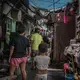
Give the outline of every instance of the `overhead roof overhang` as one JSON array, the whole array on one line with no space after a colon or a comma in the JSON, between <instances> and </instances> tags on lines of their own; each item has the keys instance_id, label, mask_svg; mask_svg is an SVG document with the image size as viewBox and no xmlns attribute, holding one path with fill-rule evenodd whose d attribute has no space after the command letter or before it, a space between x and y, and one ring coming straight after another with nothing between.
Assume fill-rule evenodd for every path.
<instances>
[{"instance_id":1,"label":"overhead roof overhang","mask_svg":"<svg viewBox=\"0 0 80 80\"><path fill-rule=\"evenodd\" d=\"M16 5L16 8L20 8L22 6L22 3L25 7L28 7L29 6L29 0L5 0L8 1L14 5ZM16 4L17 4L17 5Z\"/></svg>"}]
</instances>

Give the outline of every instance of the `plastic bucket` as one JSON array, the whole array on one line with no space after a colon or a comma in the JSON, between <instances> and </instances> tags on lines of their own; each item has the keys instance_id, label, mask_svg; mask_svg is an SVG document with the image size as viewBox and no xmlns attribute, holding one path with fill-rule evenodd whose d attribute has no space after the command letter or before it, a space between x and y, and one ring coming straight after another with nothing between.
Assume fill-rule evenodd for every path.
<instances>
[{"instance_id":1,"label":"plastic bucket","mask_svg":"<svg viewBox=\"0 0 80 80\"><path fill-rule=\"evenodd\" d=\"M66 74L65 77L66 80L74 80L74 76L71 74Z\"/></svg>"}]
</instances>

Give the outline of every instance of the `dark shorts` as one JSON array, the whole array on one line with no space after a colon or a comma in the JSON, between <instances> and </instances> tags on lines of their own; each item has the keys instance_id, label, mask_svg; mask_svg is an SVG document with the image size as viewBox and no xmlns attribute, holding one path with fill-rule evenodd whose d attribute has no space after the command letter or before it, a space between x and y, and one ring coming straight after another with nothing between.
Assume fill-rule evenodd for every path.
<instances>
[{"instance_id":1,"label":"dark shorts","mask_svg":"<svg viewBox=\"0 0 80 80\"><path fill-rule=\"evenodd\" d=\"M37 50L32 50L31 55L31 57L34 57L38 55L39 53L39 51Z\"/></svg>"}]
</instances>

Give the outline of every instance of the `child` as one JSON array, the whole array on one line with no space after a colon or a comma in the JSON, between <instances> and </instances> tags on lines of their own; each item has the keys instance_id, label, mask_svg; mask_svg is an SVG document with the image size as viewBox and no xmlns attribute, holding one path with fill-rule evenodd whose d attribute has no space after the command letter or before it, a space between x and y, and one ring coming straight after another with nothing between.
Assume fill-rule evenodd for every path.
<instances>
[{"instance_id":1,"label":"child","mask_svg":"<svg viewBox=\"0 0 80 80\"><path fill-rule=\"evenodd\" d=\"M37 71L36 76L36 80L47 80L47 76L48 70L47 72L49 61L50 63L50 57L47 56L47 49L48 47L46 43L41 43L39 46L39 52L40 54L34 58L34 62L36 63L36 69Z\"/></svg>"},{"instance_id":2,"label":"child","mask_svg":"<svg viewBox=\"0 0 80 80\"><path fill-rule=\"evenodd\" d=\"M26 63L27 61L26 50L30 49L29 48L29 40L24 36L25 28L23 25L24 24L18 24L18 28L19 26L17 33L18 31L18 34L16 38L13 39L15 40L12 40L10 47L10 54L9 58L10 64L10 80L14 80L12 78L14 75L15 69L20 66L22 76L22 80L26 80L26 75L27 77L26 70Z\"/></svg>"}]
</instances>

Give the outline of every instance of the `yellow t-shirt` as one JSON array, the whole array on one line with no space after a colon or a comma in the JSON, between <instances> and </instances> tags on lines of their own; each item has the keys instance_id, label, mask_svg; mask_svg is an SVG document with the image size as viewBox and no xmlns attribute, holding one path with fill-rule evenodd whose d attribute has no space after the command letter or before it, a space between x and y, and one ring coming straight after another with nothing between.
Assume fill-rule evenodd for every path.
<instances>
[{"instance_id":1,"label":"yellow t-shirt","mask_svg":"<svg viewBox=\"0 0 80 80\"><path fill-rule=\"evenodd\" d=\"M33 33L31 37L32 45L31 43L32 50L38 50L39 45L43 40L42 36L40 34L36 33L34 33L34 35Z\"/></svg>"}]
</instances>

